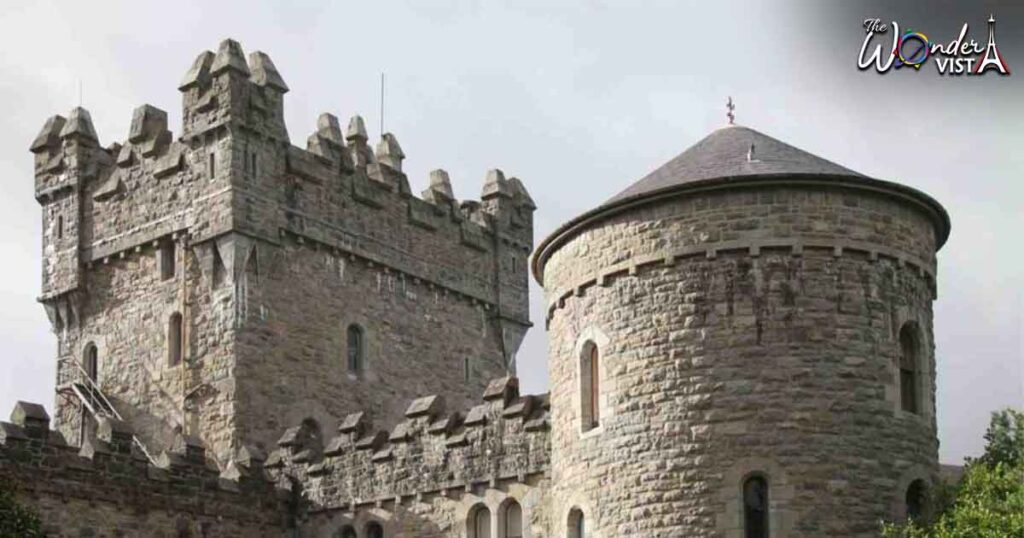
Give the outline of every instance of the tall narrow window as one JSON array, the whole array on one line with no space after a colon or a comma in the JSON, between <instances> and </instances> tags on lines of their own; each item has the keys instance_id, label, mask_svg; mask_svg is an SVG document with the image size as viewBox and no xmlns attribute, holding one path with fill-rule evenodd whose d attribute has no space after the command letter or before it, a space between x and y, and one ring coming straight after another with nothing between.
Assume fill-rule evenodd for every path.
<instances>
[{"instance_id":1,"label":"tall narrow window","mask_svg":"<svg viewBox=\"0 0 1024 538\"><path fill-rule=\"evenodd\" d=\"M162 280L168 280L174 277L176 270L176 259L175 244L172 240L168 240L161 245L159 250L158 259L160 274Z\"/></svg>"},{"instance_id":2,"label":"tall narrow window","mask_svg":"<svg viewBox=\"0 0 1024 538\"><path fill-rule=\"evenodd\" d=\"M570 509L568 524L568 534L569 538L586 538L585 521L583 512L579 508Z\"/></svg>"},{"instance_id":3,"label":"tall narrow window","mask_svg":"<svg viewBox=\"0 0 1024 538\"><path fill-rule=\"evenodd\" d=\"M912 482L908 488L905 497L906 515L908 519L919 520L923 514L925 503L925 485L923 481L919 479Z\"/></svg>"},{"instance_id":4,"label":"tall narrow window","mask_svg":"<svg viewBox=\"0 0 1024 538\"><path fill-rule=\"evenodd\" d=\"M349 372L358 375L364 371L365 367L365 341L363 329L354 323L348 327L347 334L347 364Z\"/></svg>"},{"instance_id":5,"label":"tall narrow window","mask_svg":"<svg viewBox=\"0 0 1024 538\"><path fill-rule=\"evenodd\" d=\"M745 538L769 538L769 493L768 484L763 476L752 476L743 483L743 501Z\"/></svg>"},{"instance_id":6,"label":"tall narrow window","mask_svg":"<svg viewBox=\"0 0 1024 538\"><path fill-rule=\"evenodd\" d=\"M503 538L522 538L523 534L522 529L522 510L520 504L513 500L508 503L504 510L504 522L503 529L504 531Z\"/></svg>"},{"instance_id":7,"label":"tall narrow window","mask_svg":"<svg viewBox=\"0 0 1024 538\"><path fill-rule=\"evenodd\" d=\"M600 360L598 347L592 342L587 342L583 347L580 365L581 386L582 430L587 431L600 426Z\"/></svg>"},{"instance_id":8,"label":"tall narrow window","mask_svg":"<svg viewBox=\"0 0 1024 538\"><path fill-rule=\"evenodd\" d=\"M88 378L95 383L98 379L99 366L98 361L98 347L93 343L89 343L86 347L83 356L83 368Z\"/></svg>"},{"instance_id":9,"label":"tall narrow window","mask_svg":"<svg viewBox=\"0 0 1024 538\"><path fill-rule=\"evenodd\" d=\"M464 382L468 385L471 381L472 374L471 367L471 360L468 356L463 359L463 364Z\"/></svg>"},{"instance_id":10,"label":"tall narrow window","mask_svg":"<svg viewBox=\"0 0 1024 538\"><path fill-rule=\"evenodd\" d=\"M366 527L366 533L365 531L366 538L384 538L384 532L383 528L379 523L375 522L369 522Z\"/></svg>"},{"instance_id":11,"label":"tall narrow window","mask_svg":"<svg viewBox=\"0 0 1024 538\"><path fill-rule=\"evenodd\" d=\"M215 153L210 153L208 158L209 176L211 180L215 178L216 170L216 157Z\"/></svg>"},{"instance_id":12,"label":"tall narrow window","mask_svg":"<svg viewBox=\"0 0 1024 538\"><path fill-rule=\"evenodd\" d=\"M472 509L469 516L468 526L468 530L467 534L469 538L490 538L491 520L490 512L488 508L481 504Z\"/></svg>"},{"instance_id":13,"label":"tall narrow window","mask_svg":"<svg viewBox=\"0 0 1024 538\"><path fill-rule=\"evenodd\" d=\"M171 367L180 364L182 360L183 350L183 322L182 315L176 312L171 315L169 319L167 338L168 340L168 362Z\"/></svg>"},{"instance_id":14,"label":"tall narrow window","mask_svg":"<svg viewBox=\"0 0 1024 538\"><path fill-rule=\"evenodd\" d=\"M902 410L911 413L919 413L919 397L918 393L919 381L919 368L918 347L913 323L907 323L902 328L899 335L900 343L899 375L900 379L900 397Z\"/></svg>"},{"instance_id":15,"label":"tall narrow window","mask_svg":"<svg viewBox=\"0 0 1024 538\"><path fill-rule=\"evenodd\" d=\"M258 164L258 155L254 150L250 155L250 163L251 161L250 167L251 173L254 178L257 176L258 172L257 166Z\"/></svg>"},{"instance_id":16,"label":"tall narrow window","mask_svg":"<svg viewBox=\"0 0 1024 538\"><path fill-rule=\"evenodd\" d=\"M57 216L56 233L57 239L63 239L64 220L62 215Z\"/></svg>"}]
</instances>

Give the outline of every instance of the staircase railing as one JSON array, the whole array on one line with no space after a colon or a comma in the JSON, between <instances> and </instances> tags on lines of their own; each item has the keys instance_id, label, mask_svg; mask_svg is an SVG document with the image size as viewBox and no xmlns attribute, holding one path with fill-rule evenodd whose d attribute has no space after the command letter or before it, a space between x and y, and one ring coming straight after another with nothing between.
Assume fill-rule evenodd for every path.
<instances>
[{"instance_id":1,"label":"staircase railing","mask_svg":"<svg viewBox=\"0 0 1024 538\"><path fill-rule=\"evenodd\" d=\"M76 359L70 358L65 362L70 362L77 371L77 380L70 380L70 388L93 417L97 418L104 417L113 418L120 421L124 420L93 378ZM137 435L133 435L133 443L150 462L155 464L155 461Z\"/></svg>"}]
</instances>

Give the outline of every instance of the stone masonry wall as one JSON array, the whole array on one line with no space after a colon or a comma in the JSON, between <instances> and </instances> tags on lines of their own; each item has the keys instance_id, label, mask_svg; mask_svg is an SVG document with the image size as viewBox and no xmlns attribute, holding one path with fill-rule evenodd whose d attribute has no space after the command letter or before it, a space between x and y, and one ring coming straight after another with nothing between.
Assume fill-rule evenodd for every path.
<instances>
[{"instance_id":1,"label":"stone masonry wall","mask_svg":"<svg viewBox=\"0 0 1024 538\"><path fill-rule=\"evenodd\" d=\"M288 88L267 55L257 51L246 60L239 44L227 39L216 52L202 52L181 83L185 123L178 139L168 130L166 113L147 104L135 110L127 141L102 148L85 109L49 119L31 147L36 161L36 196L44 212L43 302L59 340L57 426L74 443L82 437L82 408L68 387L80 378L85 349L91 344L99 348L99 385L154 451L166 448L179 430L203 438L222 466L248 441L268 445L284 425L309 414L330 425L355 408L370 411L381 424L398 421L411 379L417 392L444 393L459 401L483 388L485 380L514 370L514 355L528 326L526 259L532 245L532 202L521 182L496 170L487 174L480 201L456 201L445 171L434 171L422 198L414 196L401 166L404 154L393 134L385 133L374 153L361 118L354 117L344 135L334 115L322 114L304 149L292 146L283 122L283 100ZM368 372L358 380L343 371L347 322L361 323L369 339ZM172 365L168 355L169 315L184 317L183 361ZM162 277L162 248L174 244L174 275Z\"/></svg>"},{"instance_id":2,"label":"stone masonry wall","mask_svg":"<svg viewBox=\"0 0 1024 538\"><path fill-rule=\"evenodd\" d=\"M59 433L48 430L48 418L41 406L19 402L12 414L12 423L0 422L0 479L15 488L16 499L39 514L47 536L59 538L102 537L149 538L216 537L283 537L290 521L288 510L289 491L276 489L263 473L260 459L247 453L221 477L206 459L203 448L189 440L182 443L179 451L164 453L159 460L160 466L153 466L133 447L132 432L124 422L103 420L100 425L97 439L87 441L81 449L68 446Z\"/></svg>"},{"instance_id":3,"label":"stone masonry wall","mask_svg":"<svg viewBox=\"0 0 1024 538\"><path fill-rule=\"evenodd\" d=\"M552 519L564 526L571 508L583 509L590 537L742 536L742 482L755 472L769 481L772 536L863 536L876 534L879 519L899 517L906 486L915 478L931 482L937 470L932 313L935 237L927 217L909 205L880 194L824 188L769 187L741 192L720 191L680 196L614 216L575 236L553 254L542 272L550 303L552 435ZM912 321L920 342L920 415L899 411L898 387L899 329ZM600 348L600 427L584 432L581 424L580 357L588 340Z\"/></svg>"},{"instance_id":4,"label":"stone masonry wall","mask_svg":"<svg viewBox=\"0 0 1024 538\"><path fill-rule=\"evenodd\" d=\"M280 484L300 482L306 500L301 530L310 536L337 536L348 525L362 538L370 521L381 524L388 538L467 537L467 527L476 510L485 508L491 512L492 536L506 536L503 530L508 506L517 502L522 511L524 537L536 538L549 536L547 503L550 457L547 397L543 396L519 396L516 378L502 378L489 383L482 402L464 413L446 411L443 398L436 395L413 400L402 420L390 431L374 429L363 413L349 414L338 429L338 435L328 440L314 419L288 429L278 442L280 449L271 454L265 466Z\"/></svg>"}]
</instances>

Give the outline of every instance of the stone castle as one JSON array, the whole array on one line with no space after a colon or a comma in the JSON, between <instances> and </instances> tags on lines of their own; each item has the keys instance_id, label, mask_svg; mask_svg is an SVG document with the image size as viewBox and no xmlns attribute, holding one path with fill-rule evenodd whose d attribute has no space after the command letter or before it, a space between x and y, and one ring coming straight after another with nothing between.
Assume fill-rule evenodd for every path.
<instances>
[{"instance_id":1,"label":"stone castle","mask_svg":"<svg viewBox=\"0 0 1024 538\"><path fill-rule=\"evenodd\" d=\"M924 514L938 474L932 303L936 296L936 254L951 229L947 212L929 196L906 186L864 176L742 126L724 126L595 209L568 221L533 249L533 202L521 180L487 171L480 200L456 200L446 171L434 170L421 197L413 194L396 137L384 132L375 148L359 115L343 131L335 115L322 114L304 149L291 145L282 115L288 86L266 53L244 54L239 44L226 39L216 53L202 52L182 81L183 127L177 138L168 129L167 113L147 104L135 110L126 141L102 147L86 110L49 118L34 142L36 198L43 210L43 304L59 342L54 418L39 405L21 402L0 429L0 476L41 516L51 536L256 536L530 538L874 536L881 520ZM520 396L515 375L517 350L529 326L527 287L529 270L545 290L551 393Z\"/></svg>"}]
</instances>

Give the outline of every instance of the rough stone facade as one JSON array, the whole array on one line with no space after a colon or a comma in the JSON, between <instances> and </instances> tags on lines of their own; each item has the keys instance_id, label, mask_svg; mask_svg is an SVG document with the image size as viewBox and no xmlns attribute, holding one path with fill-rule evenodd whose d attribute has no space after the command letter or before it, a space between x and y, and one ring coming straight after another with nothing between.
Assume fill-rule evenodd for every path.
<instances>
[{"instance_id":1,"label":"rough stone facade","mask_svg":"<svg viewBox=\"0 0 1024 538\"><path fill-rule=\"evenodd\" d=\"M412 195L401 165L404 155L394 136L386 133L374 153L361 118L354 117L343 135L335 116L322 114L304 150L291 145L283 123L283 98L288 89L267 55L257 52L246 61L239 45L228 39L215 54L203 52L183 79L184 131L176 140L167 129L167 113L148 105L136 109L127 141L102 148L85 109L50 119L31 148L36 155L36 194L44 212L43 301L59 339L57 428L70 439L83 439L82 408L70 390L92 352L98 359L98 384L125 420L129 420L152 453L168 448L178 432L202 438L222 467L245 442L270 447L283 429L311 415L327 428L355 409L367 410L382 425L397 421L409 396L440 392L454 402L472 402L490 379L514 371L514 355L528 326L527 259L532 243L532 202L521 182L496 170L488 172L481 201L456 201L445 171L435 171L422 199ZM348 328L355 323L362 334L358 369L348 366Z\"/></svg>"},{"instance_id":2,"label":"rough stone facade","mask_svg":"<svg viewBox=\"0 0 1024 538\"><path fill-rule=\"evenodd\" d=\"M595 536L744 536L743 483L751 475L762 475L768 482L770 536L873 536L881 520L901 516L909 483L918 478L932 484L938 472L932 310L935 288L935 253L949 226L927 197L867 178L780 176L776 177L673 185L633 205L610 205L603 215L560 229L540 247L534 262L548 294L552 422L552 518L565 520L572 508L582 508ZM587 431L581 420L581 356L589 343L600 349L600 426ZM903 327L912 328L918 348L914 412L902 411L900 396L900 334ZM708 146L731 144L712 137L748 137L731 127L709 137ZM771 143L754 132L758 148Z\"/></svg>"},{"instance_id":3,"label":"rough stone facade","mask_svg":"<svg viewBox=\"0 0 1024 538\"><path fill-rule=\"evenodd\" d=\"M102 418L96 437L87 440L81 448L67 445L60 433L49 430L49 418L40 405L19 403L12 414L12 423L0 422L0 478L19 487L19 498L40 514L47 537L148 537L171 538L194 537L279 537L290 525L287 508L292 492L278 489L261 468L262 460L248 451L221 476L210 464L201 445L187 440L161 458L157 468L133 448L133 432L126 423Z\"/></svg>"},{"instance_id":4,"label":"rough stone facade","mask_svg":"<svg viewBox=\"0 0 1024 538\"><path fill-rule=\"evenodd\" d=\"M13 481L21 498L39 510L54 536L259 536L525 538L711 537L722 538L874 536L880 521L918 512L939 472L935 414L935 362L931 304L936 295L935 255L949 233L948 215L926 194L894 183L868 178L744 127L720 129L606 203L566 223L539 245L531 266L547 295L546 324L550 338L551 395L519 395L514 353L528 328L527 275L534 205L520 180L489 171L480 201L456 202L446 172L435 170L422 197L412 196L397 139L386 133L374 152L358 115L343 133L334 115L322 115L304 150L291 145L283 121L284 81L265 53L244 57L239 44L227 39L216 53L202 53L183 80L184 128L176 140L167 129L166 113L147 105L136 110L127 142L101 148L86 110L50 118L35 141L37 199L43 207L43 302L59 340L56 432L40 407L22 403L0 428L0 477Z\"/></svg>"}]
</instances>

